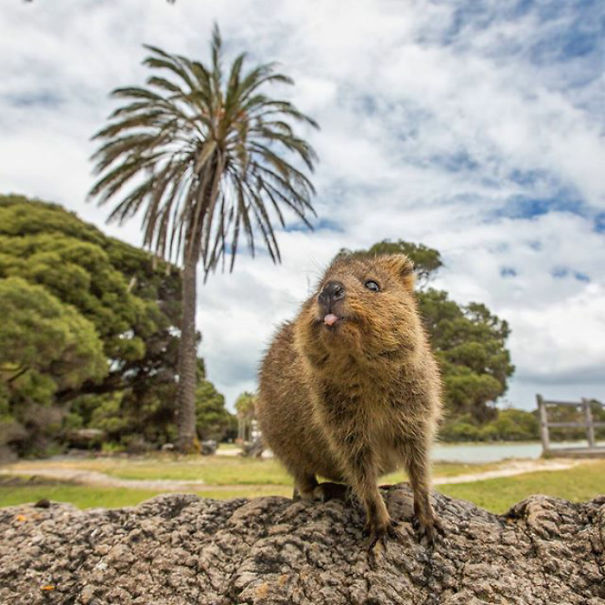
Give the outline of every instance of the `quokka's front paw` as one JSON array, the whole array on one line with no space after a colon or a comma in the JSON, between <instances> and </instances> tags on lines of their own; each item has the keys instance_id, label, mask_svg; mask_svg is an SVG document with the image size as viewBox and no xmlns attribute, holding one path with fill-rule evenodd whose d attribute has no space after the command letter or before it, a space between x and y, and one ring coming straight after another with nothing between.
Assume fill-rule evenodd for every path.
<instances>
[{"instance_id":1,"label":"quokka's front paw","mask_svg":"<svg viewBox=\"0 0 605 605\"><path fill-rule=\"evenodd\" d=\"M442 540L445 535L445 531L441 522L438 517L433 514L429 517L423 518L418 515L415 515L412 520L412 525L415 531L419 543L433 549L437 543Z\"/></svg>"}]
</instances>

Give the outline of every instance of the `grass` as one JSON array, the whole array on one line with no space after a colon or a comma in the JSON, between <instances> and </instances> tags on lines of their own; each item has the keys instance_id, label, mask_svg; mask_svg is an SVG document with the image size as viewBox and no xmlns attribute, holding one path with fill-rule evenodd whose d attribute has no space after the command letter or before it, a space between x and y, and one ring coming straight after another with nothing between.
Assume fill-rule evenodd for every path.
<instances>
[{"instance_id":1,"label":"grass","mask_svg":"<svg viewBox=\"0 0 605 605\"><path fill-rule=\"evenodd\" d=\"M238 445L234 443L220 443L218 446L218 450L219 454L222 452L227 451L225 450L241 451L242 448Z\"/></svg>"},{"instance_id":2,"label":"grass","mask_svg":"<svg viewBox=\"0 0 605 605\"><path fill-rule=\"evenodd\" d=\"M7 485L0 483L0 507L13 506L30 502L35 502L44 498L52 501L67 502L81 509L98 507L111 508L134 506L148 499L166 492L159 490L151 490L89 486L79 485L68 483L38 483L30 485L23 483ZM216 489L198 490L190 492L202 497L220 499L247 498L274 495L288 497L292 496L292 488L259 485L257 486L236 486L226 489Z\"/></svg>"},{"instance_id":3,"label":"grass","mask_svg":"<svg viewBox=\"0 0 605 605\"><path fill-rule=\"evenodd\" d=\"M79 508L112 507L121 507L135 505L160 493L152 490L145 490L121 488L103 488L61 483L51 484L21 485L6 485L0 484L0 506L10 506L37 501L44 498L54 501L67 502Z\"/></svg>"},{"instance_id":4,"label":"grass","mask_svg":"<svg viewBox=\"0 0 605 605\"><path fill-rule=\"evenodd\" d=\"M292 486L292 480L283 467L274 459L263 460L221 455L207 457L193 456L175 458L174 456L155 455L151 457L125 458L108 457L57 461L23 461L16 464L7 466L5 470L18 469L36 474L36 470L50 467L71 470L101 472L116 478L136 480L170 480L193 481L216 486L249 485L269 485ZM501 463L477 464L442 463L434 465L433 476L448 477L491 470L501 467ZM396 472L381 478L381 483L394 483L406 480L405 472Z\"/></svg>"},{"instance_id":5,"label":"grass","mask_svg":"<svg viewBox=\"0 0 605 605\"><path fill-rule=\"evenodd\" d=\"M533 472L506 478L490 479L472 483L451 484L439 486L438 490L447 495L472 501L479 506L496 513L503 513L516 503L532 494L543 494L566 499L575 502L590 500L596 496L605 494L605 460L581 464L569 470L557 471Z\"/></svg>"},{"instance_id":6,"label":"grass","mask_svg":"<svg viewBox=\"0 0 605 605\"><path fill-rule=\"evenodd\" d=\"M140 480L170 480L193 481L213 485L255 485L260 484L291 485L291 480L285 470L274 460L260 460L235 456L216 456L202 457L198 456L180 457L153 456L155 457L125 458L115 458L109 457L72 460L23 462L7 466L5 470L18 469L35 474L36 470L52 467L58 469L101 472L116 478Z\"/></svg>"},{"instance_id":7,"label":"grass","mask_svg":"<svg viewBox=\"0 0 605 605\"><path fill-rule=\"evenodd\" d=\"M111 458L58 461L21 462L11 467L30 471L33 477L37 469L50 466L104 472L120 478L204 480L209 486L191 492L203 497L223 499L275 495L290 497L292 492L291 480L282 468L273 460L262 461L223 456L205 458L193 457L179 460L160 458L119 459ZM493 512L501 513L517 502L532 494L540 493L576 501L587 500L605 492L605 460L584 463L565 471L533 472L506 478L490 479L469 483L438 485L438 491L451 496L469 500ZM57 501L69 502L80 508L131 506L164 492L160 490L100 487L79 485L39 479L29 480L22 477L0 479L0 507L36 501L42 498ZM467 464L438 464L435 469L435 476L454 476L490 470L504 466L500 464L471 465ZM381 483L393 483L404 480L403 472L381 478Z\"/></svg>"}]
</instances>

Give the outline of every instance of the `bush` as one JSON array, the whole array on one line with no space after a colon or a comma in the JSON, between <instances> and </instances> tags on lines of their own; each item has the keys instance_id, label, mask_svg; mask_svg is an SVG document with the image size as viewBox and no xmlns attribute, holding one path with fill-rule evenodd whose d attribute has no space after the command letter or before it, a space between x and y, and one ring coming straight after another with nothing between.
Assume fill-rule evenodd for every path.
<instances>
[{"instance_id":1,"label":"bush","mask_svg":"<svg viewBox=\"0 0 605 605\"><path fill-rule=\"evenodd\" d=\"M494 409L495 419L481 425L469 414L462 415L445 423L439 433L440 438L444 441L523 441L539 439L539 425L536 414L522 410L509 408L501 410Z\"/></svg>"},{"instance_id":2,"label":"bush","mask_svg":"<svg viewBox=\"0 0 605 605\"><path fill-rule=\"evenodd\" d=\"M525 441L539 438L539 424L536 416L532 413L516 409L511 408L499 411L498 416L481 429L481 433L485 440Z\"/></svg>"},{"instance_id":3,"label":"bush","mask_svg":"<svg viewBox=\"0 0 605 605\"><path fill-rule=\"evenodd\" d=\"M480 430L471 420L469 415L464 415L455 420L445 424L443 426L439 433L439 437L444 441L475 441L480 440Z\"/></svg>"}]
</instances>

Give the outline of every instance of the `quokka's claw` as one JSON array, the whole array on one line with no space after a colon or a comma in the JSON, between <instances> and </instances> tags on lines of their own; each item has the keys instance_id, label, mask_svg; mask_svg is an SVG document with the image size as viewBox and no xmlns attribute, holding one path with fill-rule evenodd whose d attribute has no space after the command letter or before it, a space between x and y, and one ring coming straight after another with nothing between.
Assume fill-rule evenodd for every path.
<instances>
[{"instance_id":1,"label":"quokka's claw","mask_svg":"<svg viewBox=\"0 0 605 605\"><path fill-rule=\"evenodd\" d=\"M366 527L365 533L369 535L368 545L367 548L368 552L372 552L379 541L385 551L387 547L388 538L401 542L405 541L404 537L397 528L397 524L391 519L389 519L388 523L383 526L377 527Z\"/></svg>"}]
</instances>

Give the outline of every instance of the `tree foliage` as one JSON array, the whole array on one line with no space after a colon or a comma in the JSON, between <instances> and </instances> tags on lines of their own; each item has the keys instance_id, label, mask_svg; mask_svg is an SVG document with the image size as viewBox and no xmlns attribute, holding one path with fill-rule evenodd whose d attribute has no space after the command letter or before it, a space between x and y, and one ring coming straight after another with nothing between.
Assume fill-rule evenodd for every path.
<instances>
[{"instance_id":1,"label":"tree foliage","mask_svg":"<svg viewBox=\"0 0 605 605\"><path fill-rule=\"evenodd\" d=\"M103 344L103 350L110 363L110 369L103 381L90 380L76 390L66 385L56 393L60 401L67 401L83 392L100 393L135 387L143 388L145 383L165 376L168 371L174 377L174 361L171 357L178 343L174 333L180 317L180 276L166 264L152 259L148 253L106 236L96 228L85 223L59 206L17 196L0 196L0 278L18 277L43 287L64 305L71 305L84 318L92 323Z\"/></svg>"},{"instance_id":2,"label":"tree foliage","mask_svg":"<svg viewBox=\"0 0 605 605\"><path fill-rule=\"evenodd\" d=\"M58 390L64 388L77 389L85 380L100 380L107 372L107 361L103 351L102 341L97 334L92 323L83 317L72 307L63 303L41 286L31 284L21 278L11 277L0 280L0 396L0 414L2 421L0 441L16 441L21 454L25 452L24 439L28 439L30 448L38 448L60 420L59 415L48 411Z\"/></svg>"},{"instance_id":3,"label":"tree foliage","mask_svg":"<svg viewBox=\"0 0 605 605\"><path fill-rule=\"evenodd\" d=\"M148 253L107 236L57 205L13 195L0 197L0 316L4 319L0 324L0 414L3 418L0 443L9 443L21 453L41 452L50 438L66 440L71 430L89 427L103 429L109 440L124 444L136 434L146 442L160 444L175 439L178 337L181 284L179 272Z\"/></svg>"},{"instance_id":4,"label":"tree foliage","mask_svg":"<svg viewBox=\"0 0 605 605\"><path fill-rule=\"evenodd\" d=\"M206 379L204 366L202 362L198 366L199 377L198 384L196 388L196 423L197 435L200 440L211 440L220 441L229 435L232 439L236 434L237 430L237 422L234 415L230 413L226 410L224 396L218 392L212 383Z\"/></svg>"},{"instance_id":5,"label":"tree foliage","mask_svg":"<svg viewBox=\"0 0 605 605\"><path fill-rule=\"evenodd\" d=\"M16 385L28 374L43 374L53 381L54 388L77 387L88 379L100 379L108 371L101 341L90 321L82 317L73 307L63 304L43 287L30 284L21 278L11 277L0 281L0 349L0 369L8 385Z\"/></svg>"},{"instance_id":6,"label":"tree foliage","mask_svg":"<svg viewBox=\"0 0 605 605\"><path fill-rule=\"evenodd\" d=\"M420 243L418 244L399 240L395 242L388 240L383 240L372 245L369 249L365 250L352 251L345 249L341 250L340 254L356 256L374 256L386 254L404 254L410 258L413 262L418 286L421 290L425 287L436 272L443 264L439 251Z\"/></svg>"},{"instance_id":7,"label":"tree foliage","mask_svg":"<svg viewBox=\"0 0 605 605\"><path fill-rule=\"evenodd\" d=\"M236 413L238 417L244 420L251 420L255 415L255 410L256 396L252 393L246 391L241 393L236 400L235 405Z\"/></svg>"},{"instance_id":8,"label":"tree foliage","mask_svg":"<svg viewBox=\"0 0 605 605\"><path fill-rule=\"evenodd\" d=\"M419 308L435 354L441 366L446 407L450 414L455 416L469 412L475 421L484 422L495 415L494 408L488 405L506 392L507 382L514 370L506 344L510 331L507 322L492 314L483 304L475 303L460 305L449 298L446 292L430 288L417 293Z\"/></svg>"},{"instance_id":9,"label":"tree foliage","mask_svg":"<svg viewBox=\"0 0 605 605\"><path fill-rule=\"evenodd\" d=\"M101 145L93 157L100 177L90 193L102 204L121 194L124 187L131 189L111 211L110 220L122 221L132 216L144 205L144 241L161 255L178 260L195 252L187 247L195 241L206 271L214 269L225 253L231 253L231 265L235 260L241 236L245 237L253 253L255 236L260 236L274 261L280 258L270 213L274 211L281 224L285 225L280 206L288 208L306 222L314 189L308 176L283 156L291 154L311 171L316 157L312 147L293 130L295 122L317 127L313 120L299 111L288 101L267 96L263 91L267 84L293 85L291 78L275 71L276 64L263 64L244 71L246 53L236 57L227 72L223 71L222 42L219 30L215 24L211 45L211 62L206 64L150 46L144 47L151 53L142 63L153 71L144 87L131 86L115 89L111 95L124 102L109 118L109 123L94 136Z\"/></svg>"},{"instance_id":10,"label":"tree foliage","mask_svg":"<svg viewBox=\"0 0 605 605\"><path fill-rule=\"evenodd\" d=\"M539 425L536 413L518 409L508 408L497 411L494 418L480 425L470 414L465 414L449 419L440 431L440 439L453 442L468 441L524 441L535 440L539 438Z\"/></svg>"}]
</instances>

